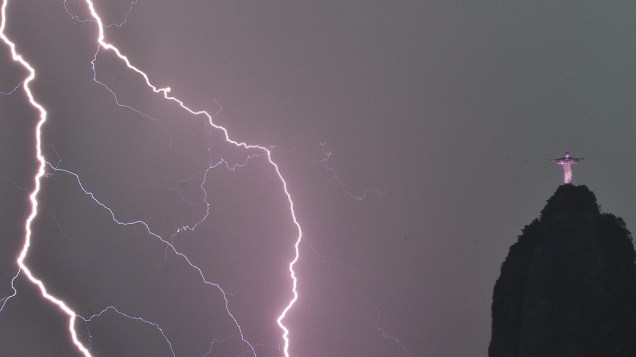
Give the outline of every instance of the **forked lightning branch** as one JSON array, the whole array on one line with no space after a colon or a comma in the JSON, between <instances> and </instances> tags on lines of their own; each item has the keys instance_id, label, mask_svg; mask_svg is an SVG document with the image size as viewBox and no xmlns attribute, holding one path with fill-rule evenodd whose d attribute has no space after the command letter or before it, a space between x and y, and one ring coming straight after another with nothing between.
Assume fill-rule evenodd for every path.
<instances>
[{"instance_id":1,"label":"forked lightning branch","mask_svg":"<svg viewBox=\"0 0 636 357\"><path fill-rule=\"evenodd\" d=\"M8 14L9 0L3 0L1 11L0 38L11 54L12 60L27 71L28 75L22 82L21 90L33 109L34 114L39 118L32 136L37 169L33 176L33 187L29 194L29 213L23 225L24 231L23 244L16 259L18 270L12 281L13 294L0 300L0 312L8 301L16 296L16 290L13 283L18 276L23 275L39 289L41 296L68 317L68 332L76 349L85 356L92 356L89 346L79 338L74 326L78 318L87 321L98 318L106 311L113 311L132 320L140 320L155 327L163 336L174 355L171 344L159 324L121 311L115 307L109 306L100 313L87 317L83 317L73 310L62 300L49 292L45 281L37 277L25 262L33 242L33 224L40 212L38 199L42 188L42 181L47 174L47 169L73 176L80 187L96 204L109 211L114 222L120 225L141 225L145 227L147 234L162 241L176 255L185 260L200 276L204 283L219 289L225 299L225 308L234 322L243 342L249 346L249 351L256 357L256 352L253 346L243 334L240 323L231 312L226 294L220 285L207 280L199 267L192 263L186 255L176 249L170 242L151 230L150 226L142 221L126 221L117 217L116 213L100 201L97 195L85 189L78 175L48 163L43 153L43 140L42 131L48 120L47 110L37 99L37 94L32 89L32 83L37 80L37 70L20 53L20 45L6 35L7 24L13 21ZM267 147L238 141L231 138L226 128L215 123L214 116L205 111L192 109L182 100L170 95L170 88L160 88L152 84L150 78L143 70L136 66L115 46L107 41L105 32L106 28L92 1L85 0L84 4L90 13L90 23L97 27L98 34L95 40L96 52L101 50L110 51L131 71L142 78L149 89L192 115L205 117L212 128L221 132L227 143L248 150L258 152L258 156L264 156L280 181L281 192L287 199L289 215L297 230L297 235L292 241L294 252L288 263L288 270L292 285L289 301L277 317L276 322L281 332L284 356L289 356L290 332L284 322L287 315L299 297L297 287L298 280L294 268L299 258L299 246L303 237L302 230L295 213L294 202L279 166L272 158L272 153ZM208 170L221 163L211 163ZM12 93L20 89L18 85ZM115 94L110 88L105 88Z\"/></svg>"}]
</instances>

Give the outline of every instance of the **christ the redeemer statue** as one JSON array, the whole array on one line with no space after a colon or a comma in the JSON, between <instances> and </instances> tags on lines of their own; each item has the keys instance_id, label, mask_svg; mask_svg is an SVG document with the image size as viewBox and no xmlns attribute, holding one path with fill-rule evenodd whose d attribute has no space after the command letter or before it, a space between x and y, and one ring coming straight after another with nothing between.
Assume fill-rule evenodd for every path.
<instances>
[{"instance_id":1,"label":"christ the redeemer statue","mask_svg":"<svg viewBox=\"0 0 636 357\"><path fill-rule=\"evenodd\" d=\"M572 181L572 170L571 166L576 164L585 158L577 158L571 157L567 151L564 157L556 159L550 159L555 163L563 167L564 177L564 183L569 185Z\"/></svg>"}]
</instances>

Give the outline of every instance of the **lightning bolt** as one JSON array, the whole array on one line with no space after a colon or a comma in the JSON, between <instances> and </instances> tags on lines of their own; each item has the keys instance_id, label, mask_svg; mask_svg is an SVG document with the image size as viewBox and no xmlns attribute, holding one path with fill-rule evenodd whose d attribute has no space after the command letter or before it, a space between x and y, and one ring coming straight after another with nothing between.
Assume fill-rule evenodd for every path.
<instances>
[{"instance_id":1,"label":"lightning bolt","mask_svg":"<svg viewBox=\"0 0 636 357\"><path fill-rule=\"evenodd\" d=\"M116 27L120 27L124 26L127 22L127 20L138 0L132 0L128 10L122 21L118 23L114 23L104 26L108 28ZM68 5L68 0L64 0L64 7L66 11L70 16L74 20L81 23L92 21L91 19L80 19L79 15L76 14Z\"/></svg>"},{"instance_id":2,"label":"lightning bolt","mask_svg":"<svg viewBox=\"0 0 636 357\"><path fill-rule=\"evenodd\" d=\"M298 299L297 283L298 281L294 267L299 258L299 246L302 240L302 228L295 214L294 203L288 189L286 180L282 174L278 165L272 158L271 151L267 148L259 145L249 144L231 139L226 128L214 123L213 116L206 111L201 110L197 111L190 108L181 100L173 96L169 95L171 87L159 88L152 84L147 74L132 64L128 58L116 47L105 40L105 33L103 21L95 9L94 4L91 0L86 0L91 16L97 24L98 28L98 35L97 40L99 47L111 51L131 70L142 76L147 86L151 88L154 93L162 94L165 99L177 103L180 107L193 115L204 115L211 127L222 131L226 141L234 145L248 150L255 149L262 152L266 155L268 163L272 166L282 184L284 193L287 199L289 206L289 212L298 233L294 246L295 253L293 258L289 263L288 268L292 282L292 298L276 320L278 325L283 330L284 350L285 356L289 356L289 331L283 322L287 314Z\"/></svg>"},{"instance_id":3,"label":"lightning bolt","mask_svg":"<svg viewBox=\"0 0 636 357\"><path fill-rule=\"evenodd\" d=\"M166 335L162 327L158 323L149 321L141 317L137 316L133 316L121 311L113 306L108 306L98 313L94 314L87 318L81 318L87 323L91 321L96 318L98 318L110 311L113 311L117 314L131 320L139 321L145 324L152 326L157 329L167 343L171 352L173 357L175 356L175 352L173 348L172 344ZM92 338L89 333L89 340Z\"/></svg>"},{"instance_id":4,"label":"lightning bolt","mask_svg":"<svg viewBox=\"0 0 636 357\"><path fill-rule=\"evenodd\" d=\"M0 91L0 94L5 95L11 95L17 91L22 83L18 83L11 91L6 92Z\"/></svg>"},{"instance_id":5,"label":"lightning bolt","mask_svg":"<svg viewBox=\"0 0 636 357\"><path fill-rule=\"evenodd\" d=\"M29 195L30 209L29 214L24 223L24 243L16 261L19 268L11 283L13 294L0 299L0 310L17 292L13 283L20 274L24 274L31 283L38 287L42 296L68 316L68 329L76 348L85 356L92 356L89 350L78 338L74 326L78 317L87 323L110 310L126 318L140 321L153 326L161 333L173 352L171 343L158 324L139 317L123 313L111 306L88 318L84 318L74 311L62 300L49 293L44 282L36 277L25 263L32 241L32 225L39 212L38 194L40 193L42 178L48 176L47 165L55 172L61 172L74 176L82 190L101 206L110 211L113 221L121 225L143 224L148 234L162 241L175 254L185 259L200 275L204 283L215 286L221 290L226 303L226 309L238 327L242 340L250 346L252 353L256 355L254 348L244 337L238 322L229 311L227 295L218 285L205 279L201 270L169 242L151 231L150 227L143 221L126 222L117 219L115 213L84 188L77 174L60 168L47 162L42 150L42 129L47 121L47 111L35 98L30 85L36 78L36 71L26 59L17 51L16 44L6 36L5 31L7 20L6 10L10 0L2 0L0 32L0 39L10 50L12 60L27 70L28 76L8 94L15 92L21 85L30 104L40 116L35 127L34 135L37 170L33 177L34 185ZM195 116L204 116L211 128L221 131L226 142L242 149L259 152L248 157L246 161L255 156L264 156L278 177L288 204L290 217L297 230L297 235L293 244L294 250L293 256L288 264L288 270L292 285L290 299L275 321L282 332L284 356L289 357L290 331L284 323L288 313L298 299L298 279L294 268L300 257L299 247L303 237L303 231L295 213L294 203L287 184L278 164L273 160L271 150L266 147L235 140L231 138L226 128L215 123L215 116L203 110L195 110L187 106L184 101L170 95L170 87L160 88L152 84L148 75L134 64L114 45L106 41L105 28L124 25L136 1L132 2L126 18L119 24L105 25L95 8L93 1L85 0L85 4L90 12L90 19L81 19L70 10L65 1L64 6L69 15L76 21L94 23L98 29L96 54L92 62L94 71L95 59L100 50L110 51L132 71L141 77L145 83L154 93L162 95L164 99L175 103L182 109ZM194 230L198 224L205 220L209 213L209 204L207 200L207 193L204 189L204 201L208 208L202 219L193 225L179 228L175 235L184 230ZM95 75L94 80L106 88L115 98L116 103L147 117L153 119L131 107L120 104L114 92L103 83L98 81ZM222 163L230 169L236 168L223 160L214 165L209 166L205 173ZM214 340L211 345L225 340ZM205 182L205 176L201 188Z\"/></svg>"},{"instance_id":6,"label":"lightning bolt","mask_svg":"<svg viewBox=\"0 0 636 357\"><path fill-rule=\"evenodd\" d=\"M0 39L10 50L12 60L20 64L29 73L23 82L23 89L31 106L40 114L34 131L36 159L38 163L38 168L33 178L34 184L33 189L29 195L30 207L30 212L24 224L25 233L24 238L24 243L16 261L19 268L18 272L12 280L12 287L15 293L9 297L15 296L16 292L15 288L13 284L18 275L24 273L28 280L39 288L40 292L44 298L59 308L62 312L68 316L68 328L74 344L80 352L86 356L90 356L88 349L79 341L74 326L77 317L77 313L70 308L64 301L52 295L48 292L44 283L34 275L25 263L32 241L32 224L38 213L38 197L41 187L41 182L46 173L46 162L42 152L42 128L47 121L47 111L35 98L30 86L31 82L36 79L36 71L18 52L16 48L16 44L6 36L5 31L7 20L6 12L8 5L8 0L3 0L1 10ZM4 298L2 308L8 299L10 298Z\"/></svg>"}]
</instances>

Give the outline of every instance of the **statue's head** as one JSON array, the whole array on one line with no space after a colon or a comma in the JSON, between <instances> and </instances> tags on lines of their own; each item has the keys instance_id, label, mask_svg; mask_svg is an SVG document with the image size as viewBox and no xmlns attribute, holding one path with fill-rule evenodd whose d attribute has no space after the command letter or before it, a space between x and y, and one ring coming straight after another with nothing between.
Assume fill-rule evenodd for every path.
<instances>
[{"instance_id":1,"label":"statue's head","mask_svg":"<svg viewBox=\"0 0 636 357\"><path fill-rule=\"evenodd\" d=\"M565 152L565 159L569 159L570 156L569 152Z\"/></svg>"}]
</instances>

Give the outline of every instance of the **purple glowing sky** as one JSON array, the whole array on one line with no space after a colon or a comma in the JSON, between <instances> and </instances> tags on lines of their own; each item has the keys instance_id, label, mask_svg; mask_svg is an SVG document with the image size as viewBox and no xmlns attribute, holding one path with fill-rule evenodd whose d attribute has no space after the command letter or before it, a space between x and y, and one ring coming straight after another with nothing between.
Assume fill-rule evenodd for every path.
<instances>
[{"instance_id":1,"label":"purple glowing sky","mask_svg":"<svg viewBox=\"0 0 636 357\"><path fill-rule=\"evenodd\" d=\"M32 223L32 246L25 263L80 316L75 326L79 339L95 356L234 356L243 355L282 356L284 343L277 319L292 297L292 281L288 272L298 234L280 176L268 158L268 150L286 182L303 235L296 267L300 297L284 321L290 330L290 356L485 356L490 334L490 299L507 248L561 181L561 171L547 160L567 150L587 159L576 167L574 182L594 189L604 209L623 217L630 229L636 220L636 194L629 189L636 176L633 163L636 101L636 51L631 44L636 32L634 4L556 3L511 4L434 1L370 2L366 1L274 2L248 1L94 1L105 24L105 36L158 88L171 87L170 94L195 111L203 110L235 140L259 147L236 147L203 115L194 115L154 91L112 51L98 50L98 29L84 1L9 1L5 32L38 73L30 88L48 113L41 149L49 165L41 181L39 213ZM25 99L23 79L28 75L3 44L0 49L0 232L0 298L9 296L29 212L29 198L37 168L34 134L39 115ZM16 294L0 312L0 356L79 356L66 329L67 317L48 304L23 273L15 281Z\"/></svg>"}]
</instances>

